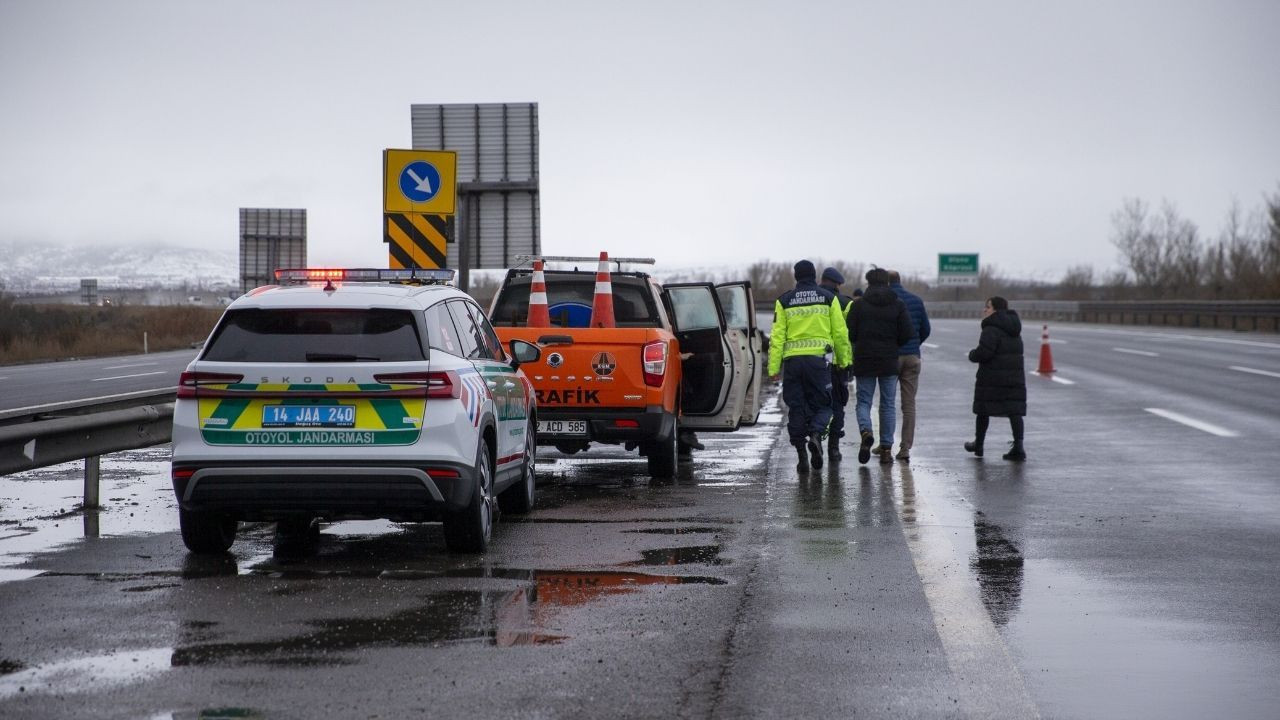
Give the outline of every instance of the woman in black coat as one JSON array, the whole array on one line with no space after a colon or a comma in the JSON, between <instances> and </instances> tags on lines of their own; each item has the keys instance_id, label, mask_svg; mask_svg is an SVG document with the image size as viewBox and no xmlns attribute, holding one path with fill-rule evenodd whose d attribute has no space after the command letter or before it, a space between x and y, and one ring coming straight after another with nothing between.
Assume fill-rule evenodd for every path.
<instances>
[{"instance_id":1,"label":"woman in black coat","mask_svg":"<svg viewBox=\"0 0 1280 720\"><path fill-rule=\"evenodd\" d=\"M969 352L970 361L978 364L973 405L976 421L975 441L965 443L965 449L979 457L983 455L984 440L991 416L1008 416L1012 427L1013 445L1002 459L1021 461L1027 459L1023 445L1024 431L1023 417L1026 413L1026 386L1023 359L1023 344L1020 336L1021 322L1016 312L1009 309L1007 299L994 295L986 301L981 322L982 330L978 346Z\"/></svg>"}]
</instances>

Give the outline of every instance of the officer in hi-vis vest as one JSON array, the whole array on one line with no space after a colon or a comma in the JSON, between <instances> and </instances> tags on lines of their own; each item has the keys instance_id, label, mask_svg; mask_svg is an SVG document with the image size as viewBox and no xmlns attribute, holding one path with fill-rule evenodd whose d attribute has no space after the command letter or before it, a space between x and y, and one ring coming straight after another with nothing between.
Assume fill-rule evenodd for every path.
<instances>
[{"instance_id":1,"label":"officer in hi-vis vest","mask_svg":"<svg viewBox=\"0 0 1280 720\"><path fill-rule=\"evenodd\" d=\"M832 367L845 368L852 363L852 351L840 301L834 294L818 285L815 266L809 260L801 260L794 265L796 287L785 293L776 301L773 327L770 340L769 373L773 379L783 375L783 398L789 409L788 426L789 436L798 453L797 469L802 472L823 467L822 442L832 415Z\"/></svg>"}]
</instances>

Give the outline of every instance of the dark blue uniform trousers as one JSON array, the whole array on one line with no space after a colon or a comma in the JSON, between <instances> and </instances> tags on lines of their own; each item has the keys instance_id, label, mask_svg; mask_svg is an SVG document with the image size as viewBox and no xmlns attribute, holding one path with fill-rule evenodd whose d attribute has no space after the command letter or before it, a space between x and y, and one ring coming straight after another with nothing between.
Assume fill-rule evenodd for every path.
<instances>
[{"instance_id":1,"label":"dark blue uniform trousers","mask_svg":"<svg viewBox=\"0 0 1280 720\"><path fill-rule=\"evenodd\" d=\"M850 397L848 381L851 373L846 369L837 369L833 363L830 370L831 378L831 397L833 413L829 430L829 436L833 438L839 438L844 436L845 417L845 408Z\"/></svg>"},{"instance_id":2,"label":"dark blue uniform trousers","mask_svg":"<svg viewBox=\"0 0 1280 720\"><path fill-rule=\"evenodd\" d=\"M832 383L830 365L823 356L798 356L783 359L783 398L788 407L788 431L793 444L803 440L812 433L824 431L832 417Z\"/></svg>"}]
</instances>

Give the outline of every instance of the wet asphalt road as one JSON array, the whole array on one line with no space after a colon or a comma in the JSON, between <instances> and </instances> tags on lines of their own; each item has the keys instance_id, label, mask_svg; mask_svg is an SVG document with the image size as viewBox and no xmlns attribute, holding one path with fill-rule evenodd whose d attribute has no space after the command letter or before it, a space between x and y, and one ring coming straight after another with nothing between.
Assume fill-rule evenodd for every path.
<instances>
[{"instance_id":1,"label":"wet asphalt road","mask_svg":"<svg viewBox=\"0 0 1280 720\"><path fill-rule=\"evenodd\" d=\"M411 715L490 717L1273 717L1280 700L1280 415L1280 379L1227 366L1280 372L1280 339L1231 333L1120 337L1083 326L1052 327L1059 381L1029 376L1028 463L1010 464L998 459L1007 426L994 419L983 461L958 450L969 431L973 367L962 356L978 336L973 322L939 321L925 359L918 435L911 465L843 464L800 476L779 434L782 410L768 409L759 427L702 439L708 444L672 483L648 483L641 462L615 450L543 459L538 510L523 521L500 524L493 550L482 558L449 556L437 527L350 522L328 527L314 558L273 558L270 526L245 527L230 559L200 562L187 556L176 533L161 448L138 452L104 468L106 510L91 519L70 509L79 483L73 471L58 468L0 482L0 557L29 557L0 571L0 703L2 717L210 717L230 708L263 717L397 717ZM1149 408L1210 422L1218 434L1152 413ZM42 552L36 539L60 534L68 544ZM1039 342L1027 331L1028 363L1033 367ZM101 538L75 539L96 519Z\"/></svg>"},{"instance_id":2,"label":"wet asphalt road","mask_svg":"<svg viewBox=\"0 0 1280 720\"><path fill-rule=\"evenodd\" d=\"M36 412L46 405L69 401L95 398L104 399L116 394L152 390L160 391L171 390L176 386L179 375L194 357L196 350L179 350L142 355L120 356L50 363L0 366L0 412L18 410Z\"/></svg>"}]
</instances>

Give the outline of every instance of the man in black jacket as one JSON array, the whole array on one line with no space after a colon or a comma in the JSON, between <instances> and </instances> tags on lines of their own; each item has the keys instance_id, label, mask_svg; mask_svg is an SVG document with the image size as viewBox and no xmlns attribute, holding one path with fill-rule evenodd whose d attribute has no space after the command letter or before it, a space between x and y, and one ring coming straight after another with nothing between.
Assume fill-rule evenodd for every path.
<instances>
[{"instance_id":1,"label":"man in black jacket","mask_svg":"<svg viewBox=\"0 0 1280 720\"><path fill-rule=\"evenodd\" d=\"M880 462L885 465L893 462L892 449L896 421L895 402L899 364L899 348L911 340L914 331L906 306L890 288L888 270L874 268L866 273L868 287L861 299L851 305L847 319L849 337L854 349L853 369L857 386L856 415L861 437L859 463L867 463L875 439L872 433L871 406L877 386L880 392L879 417L880 443Z\"/></svg>"}]
</instances>

